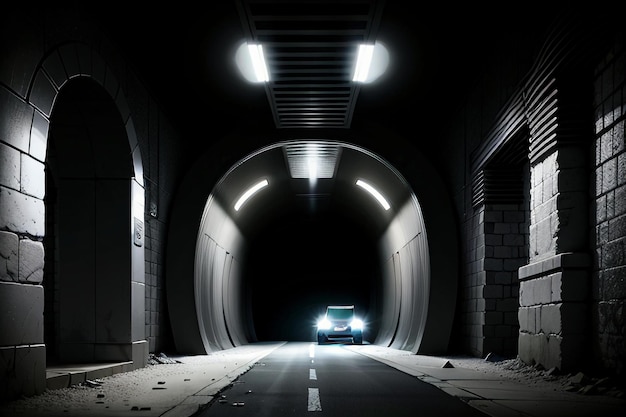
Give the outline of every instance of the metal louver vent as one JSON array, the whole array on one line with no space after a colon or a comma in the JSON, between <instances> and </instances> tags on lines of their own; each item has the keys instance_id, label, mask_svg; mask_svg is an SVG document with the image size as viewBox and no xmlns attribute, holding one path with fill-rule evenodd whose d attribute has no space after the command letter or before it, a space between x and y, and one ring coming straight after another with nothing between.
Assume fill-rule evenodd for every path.
<instances>
[{"instance_id":1,"label":"metal louver vent","mask_svg":"<svg viewBox=\"0 0 626 417\"><path fill-rule=\"evenodd\" d=\"M486 155L490 155L488 159L480 161L482 168L475 171L472 181L472 206L476 207L485 204L521 204L524 200L524 177L528 174L524 171L528 161L528 152L529 136L525 128L501 143L499 147L495 150L484 149L478 154L481 159Z\"/></svg>"},{"instance_id":2,"label":"metal louver vent","mask_svg":"<svg viewBox=\"0 0 626 417\"><path fill-rule=\"evenodd\" d=\"M483 204L519 204L523 202L524 195L523 192L523 179L521 169L517 167L510 169L501 168L495 169L485 169L478 172L472 182L472 204L474 208Z\"/></svg>"},{"instance_id":3,"label":"metal louver vent","mask_svg":"<svg viewBox=\"0 0 626 417\"><path fill-rule=\"evenodd\" d=\"M334 177L340 153L340 147L336 145L320 142L310 142L305 144L301 144L285 145L283 148L291 176L296 179L311 178L329 179Z\"/></svg>"},{"instance_id":4,"label":"metal louver vent","mask_svg":"<svg viewBox=\"0 0 626 417\"><path fill-rule=\"evenodd\" d=\"M266 85L266 90L276 126L281 128L349 128L359 89L358 85L351 80L359 44L374 40L383 2L374 0L298 1L241 0L239 6L242 22L249 40L262 44L270 78Z\"/></svg>"}]
</instances>

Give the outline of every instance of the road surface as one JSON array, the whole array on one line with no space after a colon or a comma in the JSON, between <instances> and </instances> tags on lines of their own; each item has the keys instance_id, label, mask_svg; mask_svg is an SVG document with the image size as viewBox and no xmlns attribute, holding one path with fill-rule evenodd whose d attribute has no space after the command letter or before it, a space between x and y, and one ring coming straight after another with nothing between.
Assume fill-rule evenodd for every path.
<instances>
[{"instance_id":1,"label":"road surface","mask_svg":"<svg viewBox=\"0 0 626 417\"><path fill-rule=\"evenodd\" d=\"M301 415L350 416L419 417L438 416L486 417L486 415L455 397L449 395L431 385L382 363L345 348L342 344L321 344L305 342L290 342L272 352L239 377L231 386L222 391L220 396L195 415L200 417L236 416L275 417Z\"/></svg>"}]
</instances>

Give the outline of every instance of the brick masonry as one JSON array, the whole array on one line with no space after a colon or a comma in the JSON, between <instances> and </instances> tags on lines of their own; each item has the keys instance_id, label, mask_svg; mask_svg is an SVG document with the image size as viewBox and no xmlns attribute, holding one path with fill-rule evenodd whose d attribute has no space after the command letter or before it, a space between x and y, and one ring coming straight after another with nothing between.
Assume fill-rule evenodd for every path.
<instances>
[{"instance_id":1,"label":"brick masonry","mask_svg":"<svg viewBox=\"0 0 626 417\"><path fill-rule=\"evenodd\" d=\"M592 344L600 366L624 373L626 345L626 146L625 136L626 96L626 74L624 70L626 66L626 54L622 38L597 67L594 85L595 135L592 147L595 157L593 163L592 193L595 205L592 214L591 246L594 250L591 295Z\"/></svg>"},{"instance_id":2,"label":"brick masonry","mask_svg":"<svg viewBox=\"0 0 626 417\"><path fill-rule=\"evenodd\" d=\"M626 293L626 237L626 162L624 124L626 59L624 55L624 33L617 31L607 41L607 53L597 54L600 49L583 52L585 42L569 42L582 47L577 53L576 71L542 68L543 74L553 73L516 90L515 81L509 86L513 94L504 100L487 81L477 82L476 95L470 95L459 113L457 122L448 127L445 161L449 172L448 180L456 189L455 199L462 227L463 265L456 343L477 356L505 350L493 336L488 323L497 327L500 317L490 298L500 294L498 284L492 284L502 265L496 256L516 262L526 256L526 262L519 264L518 277L519 328L517 353L524 361L546 367L577 368L593 366L606 372L623 374L626 348L625 339L624 301ZM487 221L490 209L487 204L472 206L474 191L469 179L499 156L497 148L514 134L528 137L529 182L525 187L528 211L526 242L518 259L500 244L499 237L488 232ZM455 138L465 137L465 152L454 152ZM590 37L583 32L570 31L567 36ZM495 57L489 64L496 74L499 61ZM542 73L536 68L528 68L529 77ZM460 175L454 168L465 166L465 175ZM521 229L516 239L521 240L523 233Z\"/></svg>"}]
</instances>

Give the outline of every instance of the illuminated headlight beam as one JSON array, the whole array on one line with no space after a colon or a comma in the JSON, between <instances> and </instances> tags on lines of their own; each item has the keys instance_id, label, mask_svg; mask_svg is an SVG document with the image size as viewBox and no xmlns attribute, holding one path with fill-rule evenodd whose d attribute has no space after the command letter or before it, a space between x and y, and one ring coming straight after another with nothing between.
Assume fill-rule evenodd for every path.
<instances>
[{"instance_id":1,"label":"illuminated headlight beam","mask_svg":"<svg viewBox=\"0 0 626 417\"><path fill-rule=\"evenodd\" d=\"M268 185L267 179L264 179L251 187L241 195L234 206L235 211L238 211L245 202L250 198L258 191Z\"/></svg>"},{"instance_id":2,"label":"illuminated headlight beam","mask_svg":"<svg viewBox=\"0 0 626 417\"><path fill-rule=\"evenodd\" d=\"M390 206L386 199L382 196L380 192L366 182L360 179L356 180L356 185L361 187L367 191L373 196L374 196L384 209L385 210L389 210Z\"/></svg>"}]
</instances>

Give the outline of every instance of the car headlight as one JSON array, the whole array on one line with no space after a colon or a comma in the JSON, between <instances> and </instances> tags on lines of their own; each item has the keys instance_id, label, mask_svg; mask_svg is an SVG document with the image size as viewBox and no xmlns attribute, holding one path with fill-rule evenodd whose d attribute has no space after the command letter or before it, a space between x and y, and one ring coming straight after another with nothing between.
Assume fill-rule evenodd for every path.
<instances>
[{"instance_id":1,"label":"car headlight","mask_svg":"<svg viewBox=\"0 0 626 417\"><path fill-rule=\"evenodd\" d=\"M362 330L364 326L363 321L359 319L354 319L351 323L351 328L355 330Z\"/></svg>"},{"instance_id":2,"label":"car headlight","mask_svg":"<svg viewBox=\"0 0 626 417\"><path fill-rule=\"evenodd\" d=\"M324 318L317 323L317 326L318 330L325 330L329 329L332 325L331 323L328 319Z\"/></svg>"}]
</instances>

